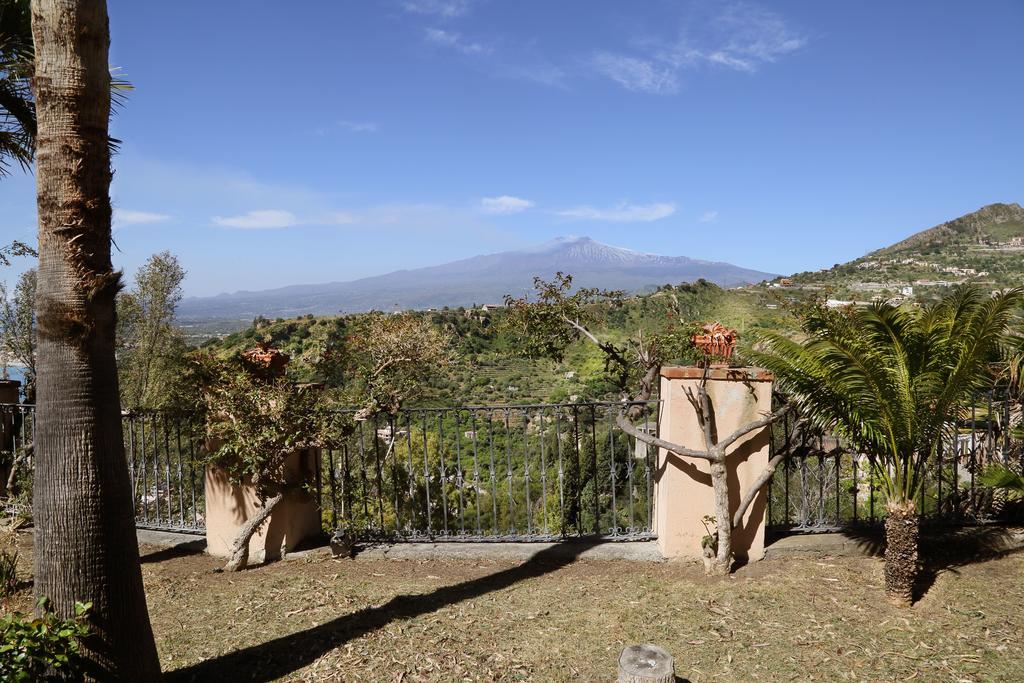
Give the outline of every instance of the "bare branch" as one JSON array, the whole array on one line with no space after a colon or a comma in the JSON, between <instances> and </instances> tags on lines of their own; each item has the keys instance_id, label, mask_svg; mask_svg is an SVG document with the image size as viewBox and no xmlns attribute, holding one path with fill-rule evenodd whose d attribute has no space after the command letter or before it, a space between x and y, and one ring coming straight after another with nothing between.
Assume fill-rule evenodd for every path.
<instances>
[{"instance_id":1,"label":"bare branch","mask_svg":"<svg viewBox=\"0 0 1024 683\"><path fill-rule=\"evenodd\" d=\"M577 321L576 322L563 314L560 316L566 323L584 335L597 345L603 347L605 344L588 329Z\"/></svg>"},{"instance_id":2,"label":"bare branch","mask_svg":"<svg viewBox=\"0 0 1024 683\"><path fill-rule=\"evenodd\" d=\"M750 486L744 495L733 517L732 523L733 527L739 526L749 506L762 488L770 479L779 463L786 458L787 453L783 452L776 455L769 461L766 467L754 482Z\"/></svg>"},{"instance_id":3,"label":"bare branch","mask_svg":"<svg viewBox=\"0 0 1024 683\"><path fill-rule=\"evenodd\" d=\"M695 396L691 388L685 386L684 391L688 400L694 409L699 425L702 430L702 434L706 450L710 451L718 445L713 443L710 418L711 418L711 411L704 380L698 386L697 395Z\"/></svg>"},{"instance_id":4,"label":"bare branch","mask_svg":"<svg viewBox=\"0 0 1024 683\"><path fill-rule=\"evenodd\" d=\"M627 434L646 444L667 450L678 455L703 459L712 462L718 461L720 455L715 451L700 451L686 448L640 431L632 424L624 413L620 412L616 419L616 424Z\"/></svg>"}]
</instances>

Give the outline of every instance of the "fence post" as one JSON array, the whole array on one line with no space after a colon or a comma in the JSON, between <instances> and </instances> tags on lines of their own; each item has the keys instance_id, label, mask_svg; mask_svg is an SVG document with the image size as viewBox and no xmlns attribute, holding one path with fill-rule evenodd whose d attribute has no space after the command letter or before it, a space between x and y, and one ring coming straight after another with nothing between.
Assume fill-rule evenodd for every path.
<instances>
[{"instance_id":1,"label":"fence post","mask_svg":"<svg viewBox=\"0 0 1024 683\"><path fill-rule=\"evenodd\" d=\"M701 538L707 533L701 519L714 513L714 498L708 461L678 456L660 448L658 455L654 501L654 523L661 552L667 558L701 558ZM771 412L773 375L758 368L712 368L708 370L707 391L712 411L713 431L722 439L740 426ZM661 434L663 439L696 450L704 450L703 433L698 423L696 410L687 397L687 389L695 395L705 370L695 367L666 367L661 372ZM766 426L739 439L729 450L728 461L731 505L734 511L746 489L764 470L768 462L771 428ZM741 524L732 534L734 554L740 559L759 560L764 556L764 535L767 492L766 486L751 504Z\"/></svg>"}]
</instances>

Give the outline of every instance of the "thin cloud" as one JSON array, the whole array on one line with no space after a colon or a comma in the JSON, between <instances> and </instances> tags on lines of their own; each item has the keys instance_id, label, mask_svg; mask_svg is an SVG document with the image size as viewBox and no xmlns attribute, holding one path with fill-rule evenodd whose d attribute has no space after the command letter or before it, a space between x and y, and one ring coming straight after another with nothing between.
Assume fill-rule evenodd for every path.
<instances>
[{"instance_id":1,"label":"thin cloud","mask_svg":"<svg viewBox=\"0 0 1024 683\"><path fill-rule=\"evenodd\" d=\"M686 26L675 40L643 39L634 54L608 51L596 51L589 60L591 70L631 91L662 95L676 94L679 90L681 78L686 71L701 68L717 68L752 73L802 48L808 40L790 26L780 14L745 3L733 3L695 29Z\"/></svg>"},{"instance_id":2,"label":"thin cloud","mask_svg":"<svg viewBox=\"0 0 1024 683\"><path fill-rule=\"evenodd\" d=\"M624 202L609 208L601 208L585 205L555 212L561 217L577 220L584 220L614 222L653 222L675 214L676 204L661 202L641 205Z\"/></svg>"},{"instance_id":3,"label":"thin cloud","mask_svg":"<svg viewBox=\"0 0 1024 683\"><path fill-rule=\"evenodd\" d=\"M455 50L467 55L477 55L488 54L492 49L478 42L467 40L463 35L458 32L435 28L425 28L425 34L426 40L430 43Z\"/></svg>"},{"instance_id":4,"label":"thin cloud","mask_svg":"<svg viewBox=\"0 0 1024 683\"><path fill-rule=\"evenodd\" d=\"M342 128L351 132L358 133L362 133L366 132L370 133L378 131L380 127L378 123L374 122L364 122L356 121L342 120L337 122L337 125Z\"/></svg>"},{"instance_id":5,"label":"thin cloud","mask_svg":"<svg viewBox=\"0 0 1024 683\"><path fill-rule=\"evenodd\" d=\"M226 217L215 216L212 220L218 226L242 229L271 229L291 227L300 223L294 214L288 211L280 210L255 210L238 215Z\"/></svg>"},{"instance_id":6,"label":"thin cloud","mask_svg":"<svg viewBox=\"0 0 1024 683\"><path fill-rule=\"evenodd\" d=\"M480 200L480 208L483 213L492 214L499 214L503 215L519 213L531 208L535 205L532 201L514 196L504 195L493 197L485 197Z\"/></svg>"},{"instance_id":7,"label":"thin cloud","mask_svg":"<svg viewBox=\"0 0 1024 683\"><path fill-rule=\"evenodd\" d=\"M657 64L648 60L607 52L598 52L592 59L593 66L598 73L612 80L630 91L654 94L675 94L679 88L678 78L673 67Z\"/></svg>"},{"instance_id":8,"label":"thin cloud","mask_svg":"<svg viewBox=\"0 0 1024 683\"><path fill-rule=\"evenodd\" d=\"M471 10L477 0L405 0L402 4L403 9L410 13L435 16L445 19L450 19L464 15Z\"/></svg>"},{"instance_id":9,"label":"thin cloud","mask_svg":"<svg viewBox=\"0 0 1024 683\"><path fill-rule=\"evenodd\" d=\"M171 216L166 214L143 211L115 208L113 211L113 222L115 226L119 226L149 224L163 222L170 220Z\"/></svg>"},{"instance_id":10,"label":"thin cloud","mask_svg":"<svg viewBox=\"0 0 1024 683\"><path fill-rule=\"evenodd\" d=\"M716 210L711 210L703 213L698 219L699 222L704 223L708 223L716 221L720 213Z\"/></svg>"}]
</instances>

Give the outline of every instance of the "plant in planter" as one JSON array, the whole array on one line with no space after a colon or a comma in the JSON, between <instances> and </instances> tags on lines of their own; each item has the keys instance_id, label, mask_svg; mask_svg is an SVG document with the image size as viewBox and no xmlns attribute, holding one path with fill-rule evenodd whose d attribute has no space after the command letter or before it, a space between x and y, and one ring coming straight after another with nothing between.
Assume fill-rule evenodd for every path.
<instances>
[{"instance_id":1,"label":"plant in planter","mask_svg":"<svg viewBox=\"0 0 1024 683\"><path fill-rule=\"evenodd\" d=\"M315 365L330 364L333 374L342 374L347 381L340 394L331 394L318 385L298 384L286 378L287 355L264 344L235 358L221 359L199 354L193 361L194 383L201 388L200 410L206 417L209 451L206 463L224 471L234 486L252 485L260 505L259 510L244 523L235 537L225 570L232 571L246 567L250 540L287 496L308 495L312 481L298 476L292 466L295 454L336 444L352 431L351 418L338 411L342 402L359 404L355 420L368 420L380 415L394 415L423 382L452 363L450 336L421 316L371 314L360 319L342 345L336 340L309 362ZM356 536L353 529L343 529L336 543L351 548ZM393 455L396 437L389 437L384 462Z\"/></svg>"},{"instance_id":2,"label":"plant in planter","mask_svg":"<svg viewBox=\"0 0 1024 683\"><path fill-rule=\"evenodd\" d=\"M208 445L207 464L224 472L233 486L252 486L260 505L259 510L241 526L234 541L225 570L232 571L244 568L248 562L249 544L254 535L287 496L307 495L311 482L299 476L289 464L295 454L321 447L332 432L333 414L318 385L300 385L290 381L282 373L288 357L272 348L260 347L235 358L224 360L205 355L197 356L193 362L201 392L201 408L206 417Z\"/></svg>"}]
</instances>

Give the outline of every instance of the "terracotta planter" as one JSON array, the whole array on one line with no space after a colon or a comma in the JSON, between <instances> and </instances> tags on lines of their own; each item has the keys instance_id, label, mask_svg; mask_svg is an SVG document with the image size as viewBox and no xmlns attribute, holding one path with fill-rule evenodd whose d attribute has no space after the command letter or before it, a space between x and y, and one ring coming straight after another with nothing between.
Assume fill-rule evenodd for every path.
<instances>
[{"instance_id":1,"label":"terracotta planter","mask_svg":"<svg viewBox=\"0 0 1024 683\"><path fill-rule=\"evenodd\" d=\"M292 551L303 542L322 534L319 506L315 494L302 489L296 489L288 493L249 541L249 564L256 564L280 558L286 553ZM208 554L220 557L228 557L240 527L261 508L253 485L247 483L241 486L233 485L224 470L208 465L205 472L206 534ZM320 464L319 450L308 450L293 454L286 463L287 480L315 483Z\"/></svg>"}]
</instances>

